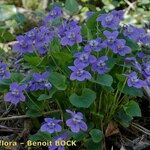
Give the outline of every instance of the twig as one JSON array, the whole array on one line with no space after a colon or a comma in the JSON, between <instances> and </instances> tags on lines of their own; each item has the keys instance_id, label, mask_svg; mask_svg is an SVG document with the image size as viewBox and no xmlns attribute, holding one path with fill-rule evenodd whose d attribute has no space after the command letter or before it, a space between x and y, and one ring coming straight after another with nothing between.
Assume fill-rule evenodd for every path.
<instances>
[{"instance_id":1,"label":"twig","mask_svg":"<svg viewBox=\"0 0 150 150\"><path fill-rule=\"evenodd\" d=\"M12 109L13 107L13 105L10 105L6 111L0 116L2 117L7 116Z\"/></svg>"},{"instance_id":2,"label":"twig","mask_svg":"<svg viewBox=\"0 0 150 150\"><path fill-rule=\"evenodd\" d=\"M19 115L21 116L16 116L8 117L0 118L0 121L15 120L16 119L22 119L31 118L29 116L25 115ZM51 111L43 113L43 116L54 113L61 112L61 110L53 110L55 111Z\"/></svg>"},{"instance_id":3,"label":"twig","mask_svg":"<svg viewBox=\"0 0 150 150\"><path fill-rule=\"evenodd\" d=\"M150 136L150 131L147 129L135 123L132 123L131 126L137 129L145 134Z\"/></svg>"}]
</instances>

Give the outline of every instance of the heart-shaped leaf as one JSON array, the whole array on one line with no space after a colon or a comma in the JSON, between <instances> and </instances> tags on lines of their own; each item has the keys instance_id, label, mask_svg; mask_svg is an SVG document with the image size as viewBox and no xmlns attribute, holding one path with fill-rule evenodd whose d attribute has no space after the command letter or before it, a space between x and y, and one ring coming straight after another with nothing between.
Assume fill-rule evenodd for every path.
<instances>
[{"instance_id":1,"label":"heart-shaped leaf","mask_svg":"<svg viewBox=\"0 0 150 150\"><path fill-rule=\"evenodd\" d=\"M130 101L126 104L123 106L124 110L128 115L132 117L135 116L139 116L140 118L141 114L141 111L139 106L137 102L136 104L136 102L132 100Z\"/></svg>"},{"instance_id":2,"label":"heart-shaped leaf","mask_svg":"<svg viewBox=\"0 0 150 150\"><path fill-rule=\"evenodd\" d=\"M69 99L70 99L71 104L75 106L81 108L79 107L84 108L88 108L93 102L96 98L96 93L93 91L89 89L85 88L84 88L82 92L82 94L83 95L79 96L75 93L71 95Z\"/></svg>"},{"instance_id":3,"label":"heart-shaped leaf","mask_svg":"<svg viewBox=\"0 0 150 150\"><path fill-rule=\"evenodd\" d=\"M98 129L92 129L90 132L90 134L92 138L93 142L97 143L101 141L103 137L103 135L102 131L101 131Z\"/></svg>"},{"instance_id":4,"label":"heart-shaped leaf","mask_svg":"<svg viewBox=\"0 0 150 150\"><path fill-rule=\"evenodd\" d=\"M106 75L102 75L98 76L96 80L92 79L90 81L104 86L109 86L110 87L112 85L113 81L113 79L111 75L105 74Z\"/></svg>"},{"instance_id":5,"label":"heart-shaped leaf","mask_svg":"<svg viewBox=\"0 0 150 150\"><path fill-rule=\"evenodd\" d=\"M59 90L65 90L67 88L66 81L66 77L65 76L61 74L56 72L52 72L50 75L49 79L52 84Z\"/></svg>"}]
</instances>

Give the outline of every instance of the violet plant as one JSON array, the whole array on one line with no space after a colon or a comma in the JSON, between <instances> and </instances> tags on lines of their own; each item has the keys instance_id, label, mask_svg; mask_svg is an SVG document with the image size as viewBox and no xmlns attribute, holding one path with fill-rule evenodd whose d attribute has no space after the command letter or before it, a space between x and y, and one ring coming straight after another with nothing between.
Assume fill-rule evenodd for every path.
<instances>
[{"instance_id":1,"label":"violet plant","mask_svg":"<svg viewBox=\"0 0 150 150\"><path fill-rule=\"evenodd\" d=\"M43 20L42 26L36 27L16 38L17 42L13 46L12 51L17 55L21 55L22 59L21 63L28 67L28 72L25 73L17 72L9 74L8 67L4 62L0 62L0 86L9 92L4 94L4 99L8 104L11 103L17 107L21 107L26 115L37 120L42 115L45 121L39 128L34 129L37 133L29 138L34 140L44 135L48 140L53 139L68 139L77 140L80 148L93 149L97 148L102 149L105 138L105 131L109 123L114 120L124 126L128 126L132 120L134 116L141 116L140 109L136 101L138 97L142 97L145 93L144 88L150 88L150 57L149 52L150 36L144 28L139 28L132 25L126 25L122 24L124 13L123 9L118 11L114 10L108 13L102 11L90 13L86 21L80 25L80 23L72 19L63 19L63 7L54 6L49 13ZM53 145L48 149L65 149L65 147Z\"/></svg>"}]
</instances>

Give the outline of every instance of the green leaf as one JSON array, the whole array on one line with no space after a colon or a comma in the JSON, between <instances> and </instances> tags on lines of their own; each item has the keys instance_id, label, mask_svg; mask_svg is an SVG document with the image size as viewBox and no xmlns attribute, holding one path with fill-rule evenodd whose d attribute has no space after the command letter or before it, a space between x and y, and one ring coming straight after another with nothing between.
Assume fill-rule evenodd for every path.
<instances>
[{"instance_id":1,"label":"green leaf","mask_svg":"<svg viewBox=\"0 0 150 150\"><path fill-rule=\"evenodd\" d=\"M85 88L84 88L82 92L82 94L83 95L79 96L75 93L74 93L69 97L71 104L75 106L81 108L79 107L83 108L87 108L93 103L96 98L96 93L93 91L89 89Z\"/></svg>"},{"instance_id":2,"label":"green leaf","mask_svg":"<svg viewBox=\"0 0 150 150\"><path fill-rule=\"evenodd\" d=\"M65 9L68 11L70 15L77 14L79 10L79 6L77 1L75 0L66 0L65 5Z\"/></svg>"},{"instance_id":3,"label":"green leaf","mask_svg":"<svg viewBox=\"0 0 150 150\"><path fill-rule=\"evenodd\" d=\"M107 64L110 71L115 65L117 61L117 59L115 58L109 58L109 61L108 59Z\"/></svg>"},{"instance_id":4,"label":"green leaf","mask_svg":"<svg viewBox=\"0 0 150 150\"><path fill-rule=\"evenodd\" d=\"M96 12L88 19L86 24L89 29L95 29L92 27L96 27L97 23L96 18L97 20L97 18L102 12L101 10L100 12Z\"/></svg>"},{"instance_id":5,"label":"green leaf","mask_svg":"<svg viewBox=\"0 0 150 150\"><path fill-rule=\"evenodd\" d=\"M60 65L64 65L66 63L70 63L71 62L73 57L72 56L72 55L67 52L53 52L52 54L53 56L57 61Z\"/></svg>"},{"instance_id":6,"label":"green leaf","mask_svg":"<svg viewBox=\"0 0 150 150\"><path fill-rule=\"evenodd\" d=\"M125 37L126 42L127 46L128 46L134 51L138 51L140 48L138 44L137 43L137 42L132 41L134 40L130 40L130 39Z\"/></svg>"},{"instance_id":7,"label":"green leaf","mask_svg":"<svg viewBox=\"0 0 150 150\"><path fill-rule=\"evenodd\" d=\"M103 150L103 146L104 147L102 142L96 143L95 144L91 138L90 139L89 138L85 144L86 150Z\"/></svg>"},{"instance_id":8,"label":"green leaf","mask_svg":"<svg viewBox=\"0 0 150 150\"><path fill-rule=\"evenodd\" d=\"M121 82L124 82L126 80L126 76L121 74L116 74L117 79Z\"/></svg>"},{"instance_id":9,"label":"green leaf","mask_svg":"<svg viewBox=\"0 0 150 150\"><path fill-rule=\"evenodd\" d=\"M45 94L41 94L38 98L37 100L39 101L46 100L52 98L50 96Z\"/></svg>"},{"instance_id":10,"label":"green leaf","mask_svg":"<svg viewBox=\"0 0 150 150\"><path fill-rule=\"evenodd\" d=\"M67 88L66 81L66 77L65 76L61 74L56 72L52 72L50 75L49 80L58 90L65 90Z\"/></svg>"},{"instance_id":11,"label":"green leaf","mask_svg":"<svg viewBox=\"0 0 150 150\"><path fill-rule=\"evenodd\" d=\"M74 133L72 131L70 134L73 138L73 139L77 141L81 141L88 135L84 132Z\"/></svg>"},{"instance_id":12,"label":"green leaf","mask_svg":"<svg viewBox=\"0 0 150 150\"><path fill-rule=\"evenodd\" d=\"M43 104L45 104L44 101L38 101L34 98L31 99L31 95L29 100L29 97L26 102L25 102L28 110L31 110L29 109L33 110L37 110L38 112L42 112L44 109L45 105Z\"/></svg>"},{"instance_id":13,"label":"green leaf","mask_svg":"<svg viewBox=\"0 0 150 150\"><path fill-rule=\"evenodd\" d=\"M26 115L32 118L34 118L42 116L42 113L41 113L35 109L29 109L26 113Z\"/></svg>"},{"instance_id":14,"label":"green leaf","mask_svg":"<svg viewBox=\"0 0 150 150\"><path fill-rule=\"evenodd\" d=\"M141 97L143 96L143 92L142 89L138 89L133 87L128 87L126 84L123 90L122 89L122 85L121 81L118 85L118 90L121 91L122 91L122 93L132 96L136 96Z\"/></svg>"},{"instance_id":15,"label":"green leaf","mask_svg":"<svg viewBox=\"0 0 150 150\"><path fill-rule=\"evenodd\" d=\"M4 43L7 42L13 41L15 38L16 37L7 30L9 29L5 30L7 29L0 29L0 42Z\"/></svg>"},{"instance_id":16,"label":"green leaf","mask_svg":"<svg viewBox=\"0 0 150 150\"><path fill-rule=\"evenodd\" d=\"M11 73L11 80L14 82L18 82L18 83L22 81L24 77L24 75L20 73Z\"/></svg>"},{"instance_id":17,"label":"green leaf","mask_svg":"<svg viewBox=\"0 0 150 150\"><path fill-rule=\"evenodd\" d=\"M139 106L137 102L136 104L136 102L132 100L130 101L126 104L123 106L123 108L126 113L127 114L132 117L137 116L141 117L141 111Z\"/></svg>"},{"instance_id":18,"label":"green leaf","mask_svg":"<svg viewBox=\"0 0 150 150\"><path fill-rule=\"evenodd\" d=\"M55 94L57 90L56 89L52 89L48 92L50 92L49 95L43 94L40 95L37 100L40 101L47 100L52 98L53 94Z\"/></svg>"},{"instance_id":19,"label":"green leaf","mask_svg":"<svg viewBox=\"0 0 150 150\"><path fill-rule=\"evenodd\" d=\"M41 60L40 57L39 57L35 55L25 55L24 58L24 60L30 64L30 65L34 66L38 65Z\"/></svg>"},{"instance_id":20,"label":"green leaf","mask_svg":"<svg viewBox=\"0 0 150 150\"><path fill-rule=\"evenodd\" d=\"M103 138L103 134L101 130L97 129L92 129L90 132L90 134L92 138L93 142L97 143L101 141Z\"/></svg>"},{"instance_id":21,"label":"green leaf","mask_svg":"<svg viewBox=\"0 0 150 150\"><path fill-rule=\"evenodd\" d=\"M112 85L113 81L113 79L111 75L106 74L104 75L99 75L96 80L92 79L90 81L104 86L109 86L110 87Z\"/></svg>"},{"instance_id":22,"label":"green leaf","mask_svg":"<svg viewBox=\"0 0 150 150\"><path fill-rule=\"evenodd\" d=\"M0 80L0 85L4 85L8 86L13 82L9 79L2 79L4 80Z\"/></svg>"},{"instance_id":23,"label":"green leaf","mask_svg":"<svg viewBox=\"0 0 150 150\"><path fill-rule=\"evenodd\" d=\"M29 140L34 141L51 141L51 134L47 133L48 132L44 132L38 131L36 134L32 135L29 136Z\"/></svg>"},{"instance_id":24,"label":"green leaf","mask_svg":"<svg viewBox=\"0 0 150 150\"><path fill-rule=\"evenodd\" d=\"M127 115L125 111L122 109L115 115L114 119L115 117L116 121L118 121L122 126L127 127L129 126L133 118L131 116Z\"/></svg>"}]
</instances>

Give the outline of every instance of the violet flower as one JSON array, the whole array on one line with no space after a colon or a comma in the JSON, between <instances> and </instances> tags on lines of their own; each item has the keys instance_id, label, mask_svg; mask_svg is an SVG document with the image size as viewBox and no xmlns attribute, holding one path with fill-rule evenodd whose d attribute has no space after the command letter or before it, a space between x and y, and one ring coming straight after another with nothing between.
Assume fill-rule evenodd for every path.
<instances>
[{"instance_id":1,"label":"violet flower","mask_svg":"<svg viewBox=\"0 0 150 150\"><path fill-rule=\"evenodd\" d=\"M138 78L137 73L135 72L133 72L129 74L128 77L127 83L129 87L142 88L144 86L144 82Z\"/></svg>"},{"instance_id":2,"label":"violet flower","mask_svg":"<svg viewBox=\"0 0 150 150\"><path fill-rule=\"evenodd\" d=\"M97 59L97 62L96 60L94 64L93 62L92 69L94 72L98 72L98 74L106 74L104 73L108 72L109 69L108 68L106 62L108 59L108 57L106 56L101 56L101 57Z\"/></svg>"},{"instance_id":3,"label":"violet flower","mask_svg":"<svg viewBox=\"0 0 150 150\"><path fill-rule=\"evenodd\" d=\"M48 80L49 73L47 72L43 72L45 73L34 73L33 75L33 79L29 82L28 89L30 91L45 90L46 89L50 90L52 86L50 82Z\"/></svg>"},{"instance_id":4,"label":"violet flower","mask_svg":"<svg viewBox=\"0 0 150 150\"><path fill-rule=\"evenodd\" d=\"M25 101L25 97L23 93L24 89L25 91L26 86L24 85L20 85L14 82L14 84L13 82L10 86L10 92L9 92L4 96L4 100L7 102L9 102L15 105L16 105L20 102L24 102Z\"/></svg>"},{"instance_id":5,"label":"violet flower","mask_svg":"<svg viewBox=\"0 0 150 150\"><path fill-rule=\"evenodd\" d=\"M94 63L96 61L96 57L87 52L79 52L75 54L75 58L76 58L74 62L75 66L81 66L86 67L90 64Z\"/></svg>"},{"instance_id":6,"label":"violet flower","mask_svg":"<svg viewBox=\"0 0 150 150\"><path fill-rule=\"evenodd\" d=\"M103 42L101 38L98 38L88 41L88 44L84 47L84 51L85 51L89 52L93 50L94 51L99 51L107 46L103 43Z\"/></svg>"},{"instance_id":7,"label":"violet flower","mask_svg":"<svg viewBox=\"0 0 150 150\"><path fill-rule=\"evenodd\" d=\"M47 118L43 119L45 120L44 124L41 126L40 131L45 132L47 132L51 134L55 132L61 132L62 128L59 124L61 121L62 120L58 120L53 118Z\"/></svg>"},{"instance_id":8,"label":"violet flower","mask_svg":"<svg viewBox=\"0 0 150 150\"><path fill-rule=\"evenodd\" d=\"M78 112L76 113L69 110L66 110L66 112L70 114L72 118L68 119L66 122L67 126L72 130L70 131L77 133L81 130L83 131L87 131L87 126L85 122L83 120L83 114L80 112Z\"/></svg>"},{"instance_id":9,"label":"violet flower","mask_svg":"<svg viewBox=\"0 0 150 150\"><path fill-rule=\"evenodd\" d=\"M126 43L127 42L123 39L118 39L118 41L117 39L112 47L111 47L113 52L116 54L118 54L122 56L126 56L124 55L131 53L131 48L125 45Z\"/></svg>"},{"instance_id":10,"label":"violet flower","mask_svg":"<svg viewBox=\"0 0 150 150\"><path fill-rule=\"evenodd\" d=\"M91 79L91 75L88 71L84 70L84 67L82 66L69 66L68 68L72 71L73 71L70 76L70 80L74 80L83 81L87 79Z\"/></svg>"},{"instance_id":11,"label":"violet flower","mask_svg":"<svg viewBox=\"0 0 150 150\"><path fill-rule=\"evenodd\" d=\"M9 71L8 72L7 64L6 64L1 61L0 62L0 80L5 79L9 79L11 75Z\"/></svg>"},{"instance_id":12,"label":"violet flower","mask_svg":"<svg viewBox=\"0 0 150 150\"><path fill-rule=\"evenodd\" d=\"M57 150L55 149L61 150L65 150L65 147L60 145L59 144L58 146L54 143L57 142L61 141L60 142L62 141L66 141L67 140L69 136L67 132L64 133L58 136L54 137L53 141L52 139L52 144L53 145L49 146L49 150Z\"/></svg>"}]
</instances>

